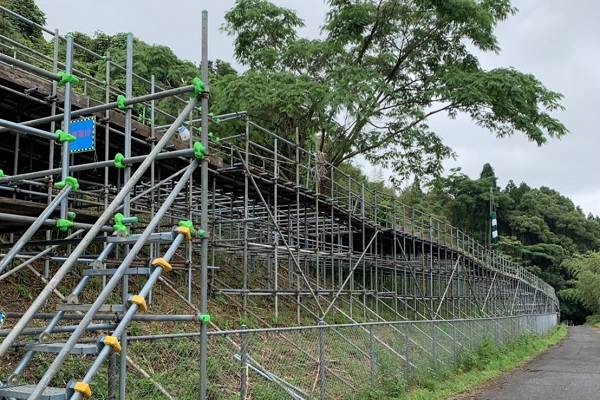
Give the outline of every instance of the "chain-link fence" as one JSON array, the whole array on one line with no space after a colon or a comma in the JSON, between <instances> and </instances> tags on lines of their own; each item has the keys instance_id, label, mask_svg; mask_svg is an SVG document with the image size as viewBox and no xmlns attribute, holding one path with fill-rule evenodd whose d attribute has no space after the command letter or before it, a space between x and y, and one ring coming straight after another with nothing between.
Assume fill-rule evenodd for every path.
<instances>
[{"instance_id":1,"label":"chain-link fence","mask_svg":"<svg viewBox=\"0 0 600 400\"><path fill-rule=\"evenodd\" d=\"M404 382L432 371L454 368L463 358L476 351L484 341L489 345L500 346L518 338L527 333L544 334L557 324L557 315L550 314L484 319L419 321L372 323L349 325L321 325L306 327L261 329L211 332L208 337L207 390L209 399L345 399L360 398L361 392L386 381ZM130 364L127 389L128 398L152 398L197 399L199 383L199 335L180 334L158 337L131 337L129 350Z\"/></svg>"}]
</instances>

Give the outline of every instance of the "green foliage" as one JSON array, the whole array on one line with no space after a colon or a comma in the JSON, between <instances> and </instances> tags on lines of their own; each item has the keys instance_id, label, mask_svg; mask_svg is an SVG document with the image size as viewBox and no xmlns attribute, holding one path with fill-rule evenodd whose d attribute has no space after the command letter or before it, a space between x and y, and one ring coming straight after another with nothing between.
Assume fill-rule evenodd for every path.
<instances>
[{"instance_id":1,"label":"green foliage","mask_svg":"<svg viewBox=\"0 0 600 400\"><path fill-rule=\"evenodd\" d=\"M318 149L326 154L328 161L337 166L359 154L373 163L393 169L400 180L410 174L418 176L436 174L441 171L441 160L454 154L426 124L429 117L442 112L454 118L458 113L466 113L478 124L502 137L521 132L538 144L567 133L567 129L548 113L560 108L561 95L546 88L533 76L510 69L482 70L470 47L482 51L500 51L493 31L498 23L516 12L508 0L497 1L455 0L359 1L330 0L320 39L311 40L297 36L304 22L291 10L277 6L266 0L239 0L225 16L224 31L233 36L237 60L251 69L226 83L229 104L248 111L270 129L285 136L285 132L296 127L304 134L318 141Z\"/></svg>"},{"instance_id":2,"label":"green foliage","mask_svg":"<svg viewBox=\"0 0 600 400\"><path fill-rule=\"evenodd\" d=\"M26 299L31 300L33 299L33 295L30 286L24 284L18 283L12 287L14 291L20 299Z\"/></svg>"},{"instance_id":3,"label":"green foliage","mask_svg":"<svg viewBox=\"0 0 600 400\"><path fill-rule=\"evenodd\" d=\"M558 326L542 336L526 334L504 346L494 347L492 338L484 338L479 344L476 351L472 352L460 351L457 364L454 369L422 371L417 375L413 375L407 383L397 381L390 386L388 381L384 381L374 387L361 392L354 398L361 399L429 400L450 398L458 393L467 391L482 384L495 377L528 361L533 357L548 347L555 344L566 335L566 326ZM404 390L398 391L399 387Z\"/></svg>"},{"instance_id":4,"label":"green foliage","mask_svg":"<svg viewBox=\"0 0 600 400\"><path fill-rule=\"evenodd\" d=\"M253 398L268 400L278 400L288 398L291 396L278 385L273 383L262 382L258 382L251 386L250 392Z\"/></svg>"},{"instance_id":5,"label":"green foliage","mask_svg":"<svg viewBox=\"0 0 600 400\"><path fill-rule=\"evenodd\" d=\"M487 163L483 168L480 179L474 180L462 173L460 169L453 169L448 177L439 177L430 184L431 188L430 192L433 203L439 205L438 212L444 215L451 224L468 233L482 243L488 243L490 203L490 190L493 190L493 199L498 210L502 210L509 198L495 186L497 179L491 166Z\"/></svg>"},{"instance_id":6,"label":"green foliage","mask_svg":"<svg viewBox=\"0 0 600 400\"><path fill-rule=\"evenodd\" d=\"M6 15L5 13L0 13L0 31L5 35L12 37L21 42L28 43L35 43L43 40L42 33L40 29L18 19L14 17ZM0 0L0 5L22 16L39 25L44 26L46 22L45 14L39 9L34 0Z\"/></svg>"},{"instance_id":7,"label":"green foliage","mask_svg":"<svg viewBox=\"0 0 600 400\"><path fill-rule=\"evenodd\" d=\"M586 318L586 324L588 324L596 326L600 325L600 315L594 314L596 315L591 315Z\"/></svg>"},{"instance_id":8,"label":"green foliage","mask_svg":"<svg viewBox=\"0 0 600 400\"><path fill-rule=\"evenodd\" d=\"M417 179L399 195L399 201L416 208L433 214L483 243L489 243L490 234L489 217L490 187L491 188L498 217L500 240L492 249L508 259L521 265L550 284L558 291L567 289L567 284L575 270L563 262L586 252L600 250L600 220L592 215L587 216L567 198L549 187L533 188L524 183L517 185L511 180L504 190L496 186L497 180L491 165L485 164L478 179L472 179L456 168L447 176L434 179L423 189ZM561 315L582 324L590 311L577 298L565 291L561 299Z\"/></svg>"},{"instance_id":9,"label":"green foliage","mask_svg":"<svg viewBox=\"0 0 600 400\"><path fill-rule=\"evenodd\" d=\"M575 301L581 304L593 315L600 315L600 253L595 252L591 252L584 255L565 260L562 265L572 274L573 278L569 283L569 288L561 290L558 295L567 300Z\"/></svg>"}]
</instances>

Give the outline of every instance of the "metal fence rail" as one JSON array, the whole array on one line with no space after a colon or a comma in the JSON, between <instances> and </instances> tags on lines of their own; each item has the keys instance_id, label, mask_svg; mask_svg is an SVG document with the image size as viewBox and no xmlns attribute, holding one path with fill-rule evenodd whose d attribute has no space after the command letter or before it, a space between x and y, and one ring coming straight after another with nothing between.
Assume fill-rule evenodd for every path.
<instances>
[{"instance_id":1,"label":"metal fence rail","mask_svg":"<svg viewBox=\"0 0 600 400\"><path fill-rule=\"evenodd\" d=\"M476 353L482 344L497 346L505 345L525 334L543 335L557 325L557 314L545 314L497 318L415 321L314 326L210 332L208 343L208 391L210 399L358 399L369 388L390 380L401 383L430 372L455 368L468 354ZM154 373L149 377L176 399L197 399L197 388L183 382L196 374L199 351L197 334L166 335L130 337L130 357L143 368ZM166 398L158 390L155 384L146 387L128 388L128 393L144 398Z\"/></svg>"}]
</instances>

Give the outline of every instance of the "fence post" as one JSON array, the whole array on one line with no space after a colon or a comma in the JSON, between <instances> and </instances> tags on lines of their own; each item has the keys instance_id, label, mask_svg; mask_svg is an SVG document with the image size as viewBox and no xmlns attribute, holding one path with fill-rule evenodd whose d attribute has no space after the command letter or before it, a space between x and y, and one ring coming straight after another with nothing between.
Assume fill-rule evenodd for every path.
<instances>
[{"instance_id":1,"label":"fence post","mask_svg":"<svg viewBox=\"0 0 600 400\"><path fill-rule=\"evenodd\" d=\"M437 349L436 330L435 321L431 320L432 332L432 348L433 366L434 370L437 370Z\"/></svg>"},{"instance_id":2,"label":"fence post","mask_svg":"<svg viewBox=\"0 0 600 400\"><path fill-rule=\"evenodd\" d=\"M375 361L374 340L374 335L373 331L374 327L372 322L369 326L369 336L370 364L370 371L371 385L374 386L375 384Z\"/></svg>"},{"instance_id":3,"label":"fence post","mask_svg":"<svg viewBox=\"0 0 600 400\"><path fill-rule=\"evenodd\" d=\"M473 327L473 322L470 318L469 323L469 328L470 346L470 351L473 352L474 350L474 346Z\"/></svg>"},{"instance_id":4,"label":"fence post","mask_svg":"<svg viewBox=\"0 0 600 400\"><path fill-rule=\"evenodd\" d=\"M405 325L405 362L406 378L407 380L410 376L411 369L410 364L410 323L407 322L403 325Z\"/></svg>"},{"instance_id":5,"label":"fence post","mask_svg":"<svg viewBox=\"0 0 600 400\"><path fill-rule=\"evenodd\" d=\"M498 324L499 324L498 320L495 319L493 320L494 324L494 346L499 346L498 331Z\"/></svg>"},{"instance_id":6,"label":"fence post","mask_svg":"<svg viewBox=\"0 0 600 400\"><path fill-rule=\"evenodd\" d=\"M458 365L458 356L457 337L457 333L456 322L451 322L452 326L453 349L453 354L454 366L457 367Z\"/></svg>"},{"instance_id":7,"label":"fence post","mask_svg":"<svg viewBox=\"0 0 600 400\"><path fill-rule=\"evenodd\" d=\"M324 400L326 391L325 390L325 345L324 341L325 337L325 327L324 329L325 322L320 320L318 324L319 326L319 376L320 398L322 400Z\"/></svg>"},{"instance_id":8,"label":"fence post","mask_svg":"<svg viewBox=\"0 0 600 400\"><path fill-rule=\"evenodd\" d=\"M241 341L240 374L240 400L246 400L247 394L247 379L248 375L247 354L247 332L246 334L247 326L242 323L240 337Z\"/></svg>"}]
</instances>

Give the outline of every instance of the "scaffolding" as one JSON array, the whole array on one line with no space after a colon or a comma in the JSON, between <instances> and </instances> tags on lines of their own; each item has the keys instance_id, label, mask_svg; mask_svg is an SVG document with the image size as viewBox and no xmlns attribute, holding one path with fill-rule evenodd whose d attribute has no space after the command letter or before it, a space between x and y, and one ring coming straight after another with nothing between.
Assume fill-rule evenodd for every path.
<instances>
[{"instance_id":1,"label":"scaffolding","mask_svg":"<svg viewBox=\"0 0 600 400\"><path fill-rule=\"evenodd\" d=\"M79 399L90 395L90 385L103 363L115 370L116 353L120 353L119 398L125 398L129 322L143 317L136 313L149 307L153 285L174 268L184 274L188 289L177 296L197 310L197 315L155 315L157 321L198 321L200 334L199 398L206 398L207 335L218 328L210 319L209 296L222 295L239 305L244 318L253 313L254 298L263 298L276 322L284 309L293 310L298 326L309 320L330 325L333 313L347 323L401 321L483 319L556 314L559 306L553 288L520 266L481 245L455 227L398 202L393 195L375 192L324 160L321 154L302 148L302 131L284 138L258 125L243 111L217 116L209 114L207 12L202 19L202 77L181 88L164 88L133 72L133 35L127 34L127 59L124 67L75 43L72 36L63 37L0 6L0 11L35 27L54 38L54 54L51 58L0 34L0 196L0 228L8 238L0 251L0 282L27 267L46 283L24 313L16 313L0 294L0 320L11 328L0 331L0 359L25 340L24 352L0 385L0 398ZM70 382L65 389L48 386L69 354L90 354L95 357L84 376ZM70 152L70 144L79 139L70 130L71 122L78 117L94 118L95 140L93 152ZM38 352L57 354L35 385L19 385L20 375ZM84 56L106 65L103 81L73 67L73 57ZM78 303L92 277L102 277L102 285L91 304ZM242 133L220 138L210 132L229 122L237 125ZM62 282L79 265L81 278L66 297ZM156 100L168 98L182 110L176 117L158 107ZM42 315L39 310L55 295L62 298L54 314ZM145 282L138 292L130 293L129 277L137 276ZM81 339L90 331L108 330L92 343ZM103 312L115 312L120 318L97 323ZM131 94L135 82L150 93L139 96ZM52 335L68 331L68 339L56 344ZM110 82L125 78L124 92ZM114 381L109 383L108 399L116 396ZM120 289L120 303L107 302ZM30 327L33 320L45 320L44 327ZM183 254L183 262L172 260L175 254ZM176 135L187 130L190 137Z\"/></svg>"}]
</instances>

